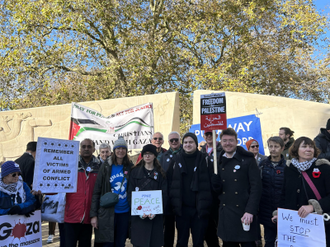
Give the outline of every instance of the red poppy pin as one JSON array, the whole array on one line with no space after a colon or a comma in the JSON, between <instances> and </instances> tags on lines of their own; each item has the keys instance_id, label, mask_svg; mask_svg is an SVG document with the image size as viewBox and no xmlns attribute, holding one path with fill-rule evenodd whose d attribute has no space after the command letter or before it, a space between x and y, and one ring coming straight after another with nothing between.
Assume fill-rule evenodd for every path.
<instances>
[{"instance_id":1,"label":"red poppy pin","mask_svg":"<svg viewBox=\"0 0 330 247\"><path fill-rule=\"evenodd\" d=\"M312 173L313 177L315 178L319 178L321 174L321 173L318 168L314 168L313 172Z\"/></svg>"},{"instance_id":2,"label":"red poppy pin","mask_svg":"<svg viewBox=\"0 0 330 247\"><path fill-rule=\"evenodd\" d=\"M279 174L282 172L280 170L276 170L276 173Z\"/></svg>"}]
</instances>

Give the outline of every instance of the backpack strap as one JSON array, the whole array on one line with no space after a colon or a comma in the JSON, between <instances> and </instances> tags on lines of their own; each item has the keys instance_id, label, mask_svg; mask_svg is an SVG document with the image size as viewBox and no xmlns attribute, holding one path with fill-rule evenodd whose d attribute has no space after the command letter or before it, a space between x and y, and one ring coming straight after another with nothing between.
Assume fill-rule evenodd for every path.
<instances>
[{"instance_id":1,"label":"backpack strap","mask_svg":"<svg viewBox=\"0 0 330 247\"><path fill-rule=\"evenodd\" d=\"M302 174L312 190L315 195L318 201L319 199L320 201L321 197L317 189L312 181L308 175L305 171L302 171Z\"/></svg>"}]
</instances>

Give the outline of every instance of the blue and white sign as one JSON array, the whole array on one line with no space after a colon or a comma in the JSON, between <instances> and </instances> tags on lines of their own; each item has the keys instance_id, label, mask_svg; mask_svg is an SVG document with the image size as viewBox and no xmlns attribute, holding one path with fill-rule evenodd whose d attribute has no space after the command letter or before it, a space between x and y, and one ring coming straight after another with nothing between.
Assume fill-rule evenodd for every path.
<instances>
[{"instance_id":1,"label":"blue and white sign","mask_svg":"<svg viewBox=\"0 0 330 247\"><path fill-rule=\"evenodd\" d=\"M263 154L264 156L264 148L262 138L261 126L260 119L254 115L246 115L248 116L244 116L235 118L227 119L227 126L228 128L232 128L237 132L238 138L238 145L243 147L246 149L245 145L248 140L253 139L257 140L259 144L259 153ZM198 139L198 142L204 141L203 134L204 136L204 131L201 131L200 126L200 124L194 124L196 125L192 125L189 131L195 133ZM221 130L217 130L216 132L218 135L217 141L221 140L220 139L219 135L220 137Z\"/></svg>"}]
</instances>

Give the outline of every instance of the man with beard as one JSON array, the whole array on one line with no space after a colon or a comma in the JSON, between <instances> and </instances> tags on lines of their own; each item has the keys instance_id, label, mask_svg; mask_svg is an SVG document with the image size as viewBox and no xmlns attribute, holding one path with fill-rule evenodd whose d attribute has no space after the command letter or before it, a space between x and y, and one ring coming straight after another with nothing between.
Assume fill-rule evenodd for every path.
<instances>
[{"instance_id":1,"label":"man with beard","mask_svg":"<svg viewBox=\"0 0 330 247\"><path fill-rule=\"evenodd\" d=\"M324 158L330 161L330 119L328 119L326 126L326 128L322 128L321 127L320 132L317 137L315 137L314 141L316 146L321 152L318 157L318 159Z\"/></svg>"},{"instance_id":2,"label":"man with beard","mask_svg":"<svg viewBox=\"0 0 330 247\"><path fill-rule=\"evenodd\" d=\"M237 134L234 129L229 128L222 131L220 135L221 144L223 149L220 155L218 166L218 174L212 174L212 188L218 193L220 201L219 214L218 235L223 241L223 247L250 247L255 246L258 239L258 223L256 219L262 189L259 169L257 165L253 154L238 145ZM242 224L249 225L249 231L244 231Z\"/></svg>"},{"instance_id":3,"label":"man with beard","mask_svg":"<svg viewBox=\"0 0 330 247\"><path fill-rule=\"evenodd\" d=\"M78 172L77 193L67 193L66 198L65 216L64 220L65 238L65 247L69 247L76 246L79 241L79 247L91 247L92 228L90 214L92 196L100 164L100 162L93 154L95 150L95 143L90 139L84 139L80 144L80 157L78 168Z\"/></svg>"},{"instance_id":4,"label":"man with beard","mask_svg":"<svg viewBox=\"0 0 330 247\"><path fill-rule=\"evenodd\" d=\"M279 130L279 137L282 138L285 144L285 147L283 152L282 153L282 154L286 160L290 160L292 158L289 153L289 149L292 145L294 141L293 134L295 133L289 128L285 127L281 127Z\"/></svg>"}]
</instances>

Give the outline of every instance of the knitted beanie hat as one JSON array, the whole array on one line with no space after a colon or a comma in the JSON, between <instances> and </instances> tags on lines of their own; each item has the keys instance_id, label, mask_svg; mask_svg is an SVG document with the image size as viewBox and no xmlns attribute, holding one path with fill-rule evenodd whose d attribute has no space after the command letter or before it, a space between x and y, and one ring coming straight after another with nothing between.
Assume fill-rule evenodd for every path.
<instances>
[{"instance_id":1,"label":"knitted beanie hat","mask_svg":"<svg viewBox=\"0 0 330 247\"><path fill-rule=\"evenodd\" d=\"M330 117L327 122L326 129L326 130L330 130Z\"/></svg>"},{"instance_id":2,"label":"knitted beanie hat","mask_svg":"<svg viewBox=\"0 0 330 247\"><path fill-rule=\"evenodd\" d=\"M117 140L116 140L114 144L113 151L117 148L122 147L127 149L127 144L123 137L121 136L119 136Z\"/></svg>"},{"instance_id":3,"label":"knitted beanie hat","mask_svg":"<svg viewBox=\"0 0 330 247\"><path fill-rule=\"evenodd\" d=\"M182 145L184 143L184 139L187 137L191 137L195 142L197 147L198 147L198 142L197 137L194 133L190 132L186 132L188 133L185 133L182 139Z\"/></svg>"},{"instance_id":4,"label":"knitted beanie hat","mask_svg":"<svg viewBox=\"0 0 330 247\"><path fill-rule=\"evenodd\" d=\"M258 144L257 140L253 139L252 139L248 141L247 140L246 145L248 151L250 147L253 142L256 142Z\"/></svg>"},{"instance_id":5,"label":"knitted beanie hat","mask_svg":"<svg viewBox=\"0 0 330 247\"><path fill-rule=\"evenodd\" d=\"M18 164L13 161L7 161L1 165L1 177L3 178L8 175L12 173L17 172L21 173L21 171Z\"/></svg>"},{"instance_id":6,"label":"knitted beanie hat","mask_svg":"<svg viewBox=\"0 0 330 247\"><path fill-rule=\"evenodd\" d=\"M156 157L158 156L157 149L156 151L156 146L155 146L152 144L148 144L144 146L141 153L142 157L144 154L144 153L149 152L153 153L155 156Z\"/></svg>"}]
</instances>

